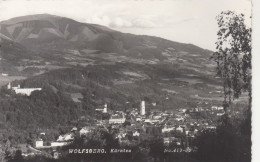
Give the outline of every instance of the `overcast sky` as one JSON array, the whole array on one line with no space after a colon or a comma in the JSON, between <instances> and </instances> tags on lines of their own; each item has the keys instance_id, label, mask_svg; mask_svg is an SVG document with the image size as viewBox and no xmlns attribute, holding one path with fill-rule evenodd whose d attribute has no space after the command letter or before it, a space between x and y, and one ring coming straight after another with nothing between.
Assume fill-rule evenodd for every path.
<instances>
[{"instance_id":1,"label":"overcast sky","mask_svg":"<svg viewBox=\"0 0 260 162\"><path fill-rule=\"evenodd\" d=\"M251 0L0 0L0 21L19 16L46 13L71 18L81 22L93 23L107 26L113 29L128 33L148 35L158 36L164 38L175 41L194 44L207 49L214 50L215 48L214 42L216 41L217 25L215 18L221 11L228 10L232 10L241 13L245 13L248 18L251 14Z\"/></svg>"}]
</instances>

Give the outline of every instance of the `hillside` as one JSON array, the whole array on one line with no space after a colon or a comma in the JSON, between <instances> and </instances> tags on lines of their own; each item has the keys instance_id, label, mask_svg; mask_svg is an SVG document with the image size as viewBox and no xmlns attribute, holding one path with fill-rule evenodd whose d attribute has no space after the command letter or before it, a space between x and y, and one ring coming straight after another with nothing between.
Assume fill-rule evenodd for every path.
<instances>
[{"instance_id":1,"label":"hillside","mask_svg":"<svg viewBox=\"0 0 260 162\"><path fill-rule=\"evenodd\" d=\"M0 73L9 74L0 76L0 86L2 86L0 104L2 115L0 122L0 126L7 129L11 125L16 129L25 129L23 125L30 124L31 129L36 129L35 126L46 127L54 127L61 124L68 125L82 117L90 119L94 112L95 108L102 107L103 103L108 103L108 108L114 110L123 110L130 106L138 108L141 100L147 100L147 109L161 109L172 111L181 107L189 108L198 106L220 104L222 100L222 93L221 82L215 78L214 63L210 59L212 52L190 44L185 44L171 41L156 37L128 34L115 31L99 25L82 23L66 18L50 15L33 15L15 18L0 22ZM21 84L21 87L40 87L44 90L33 94L29 97L17 95L7 91L5 86L9 81L14 85ZM27 112L27 118L21 112ZM51 121L44 121L47 117ZM23 120L24 124L18 124ZM156 102L156 106L151 105ZM19 120L15 120L19 116Z\"/></svg>"},{"instance_id":2,"label":"hillside","mask_svg":"<svg viewBox=\"0 0 260 162\"><path fill-rule=\"evenodd\" d=\"M174 42L160 38L148 36L140 36L122 33L98 25L82 23L66 18L50 15L34 15L15 18L0 22L1 46L0 56L2 59L0 72L9 73L13 75L18 75L29 76L41 74L47 71L55 69L73 67L78 65L85 67L89 65L112 64L120 62L125 62L137 64L158 64L162 63L171 64L203 73L204 74L212 74L211 71L213 70L212 63L209 59L212 52L193 45Z\"/></svg>"}]
</instances>

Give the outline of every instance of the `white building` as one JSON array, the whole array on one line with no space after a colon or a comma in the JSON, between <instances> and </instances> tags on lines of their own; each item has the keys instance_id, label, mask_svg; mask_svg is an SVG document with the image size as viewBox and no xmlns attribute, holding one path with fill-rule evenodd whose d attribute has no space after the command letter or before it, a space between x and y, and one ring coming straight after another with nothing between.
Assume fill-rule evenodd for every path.
<instances>
[{"instance_id":1,"label":"white building","mask_svg":"<svg viewBox=\"0 0 260 162\"><path fill-rule=\"evenodd\" d=\"M145 115L145 101L141 101L140 108L140 115Z\"/></svg>"},{"instance_id":2,"label":"white building","mask_svg":"<svg viewBox=\"0 0 260 162\"><path fill-rule=\"evenodd\" d=\"M207 126L206 129L216 129L216 126Z\"/></svg>"},{"instance_id":3,"label":"white building","mask_svg":"<svg viewBox=\"0 0 260 162\"><path fill-rule=\"evenodd\" d=\"M88 128L86 127L84 127L79 131L80 135L80 136L85 135L86 135L92 131Z\"/></svg>"},{"instance_id":4,"label":"white building","mask_svg":"<svg viewBox=\"0 0 260 162\"><path fill-rule=\"evenodd\" d=\"M41 88L20 88L20 85L19 85L16 87L12 87L10 81L7 87L7 89L11 89L15 91L16 94L20 94L30 96L33 91L40 91L43 89Z\"/></svg>"},{"instance_id":5,"label":"white building","mask_svg":"<svg viewBox=\"0 0 260 162\"><path fill-rule=\"evenodd\" d=\"M102 113L107 113L107 104L105 104L103 109L96 109L96 111L102 111Z\"/></svg>"},{"instance_id":6,"label":"white building","mask_svg":"<svg viewBox=\"0 0 260 162\"><path fill-rule=\"evenodd\" d=\"M8 74L4 73L2 73L2 76L8 76Z\"/></svg>"},{"instance_id":7,"label":"white building","mask_svg":"<svg viewBox=\"0 0 260 162\"><path fill-rule=\"evenodd\" d=\"M177 131L183 132L183 128L179 126L180 127L176 128L176 132Z\"/></svg>"},{"instance_id":8,"label":"white building","mask_svg":"<svg viewBox=\"0 0 260 162\"><path fill-rule=\"evenodd\" d=\"M107 104L104 105L103 113L107 113Z\"/></svg>"},{"instance_id":9,"label":"white building","mask_svg":"<svg viewBox=\"0 0 260 162\"><path fill-rule=\"evenodd\" d=\"M109 124L121 124L125 123L126 120L125 115L122 111L117 111L117 113L111 116L109 120Z\"/></svg>"},{"instance_id":10,"label":"white building","mask_svg":"<svg viewBox=\"0 0 260 162\"><path fill-rule=\"evenodd\" d=\"M124 118L112 118L110 119L109 120L109 124L121 124L125 123L126 119Z\"/></svg>"},{"instance_id":11,"label":"white building","mask_svg":"<svg viewBox=\"0 0 260 162\"><path fill-rule=\"evenodd\" d=\"M167 137L163 138L164 145L165 143L166 145L172 142L177 138L174 137Z\"/></svg>"},{"instance_id":12,"label":"white building","mask_svg":"<svg viewBox=\"0 0 260 162\"><path fill-rule=\"evenodd\" d=\"M71 130L71 132L79 130L76 128L78 127L73 127Z\"/></svg>"},{"instance_id":13,"label":"white building","mask_svg":"<svg viewBox=\"0 0 260 162\"><path fill-rule=\"evenodd\" d=\"M119 139L126 137L126 133L120 133L115 137Z\"/></svg>"},{"instance_id":14,"label":"white building","mask_svg":"<svg viewBox=\"0 0 260 162\"><path fill-rule=\"evenodd\" d=\"M212 105L211 110L213 110L213 111L218 109L218 107L217 106L213 106Z\"/></svg>"},{"instance_id":15,"label":"white building","mask_svg":"<svg viewBox=\"0 0 260 162\"><path fill-rule=\"evenodd\" d=\"M181 117L179 117L174 119L177 121L184 121L185 119Z\"/></svg>"},{"instance_id":16,"label":"white building","mask_svg":"<svg viewBox=\"0 0 260 162\"><path fill-rule=\"evenodd\" d=\"M218 108L217 106L217 110L224 110L224 107L223 106L219 106Z\"/></svg>"},{"instance_id":17,"label":"white building","mask_svg":"<svg viewBox=\"0 0 260 162\"><path fill-rule=\"evenodd\" d=\"M71 134L60 135L57 140L58 142L69 141L74 140L73 134L69 133Z\"/></svg>"},{"instance_id":18,"label":"white building","mask_svg":"<svg viewBox=\"0 0 260 162\"><path fill-rule=\"evenodd\" d=\"M133 134L133 136L138 136L136 137L140 136L140 133L137 131L135 131Z\"/></svg>"},{"instance_id":19,"label":"white building","mask_svg":"<svg viewBox=\"0 0 260 162\"><path fill-rule=\"evenodd\" d=\"M45 136L47 134L45 132L41 132L40 135Z\"/></svg>"},{"instance_id":20,"label":"white building","mask_svg":"<svg viewBox=\"0 0 260 162\"><path fill-rule=\"evenodd\" d=\"M154 119L145 119L144 122L147 123L151 123L152 124L160 122L160 120Z\"/></svg>"},{"instance_id":21,"label":"white building","mask_svg":"<svg viewBox=\"0 0 260 162\"><path fill-rule=\"evenodd\" d=\"M35 147L38 148L43 147L43 140L39 139L40 140L36 140L35 143Z\"/></svg>"},{"instance_id":22,"label":"white building","mask_svg":"<svg viewBox=\"0 0 260 162\"><path fill-rule=\"evenodd\" d=\"M41 88L16 88L18 89L14 89L14 90L16 94L20 94L30 96L32 92L36 91L40 91L43 89Z\"/></svg>"},{"instance_id":23,"label":"white building","mask_svg":"<svg viewBox=\"0 0 260 162\"><path fill-rule=\"evenodd\" d=\"M184 108L180 108L179 111L180 112L186 113L185 112L188 110Z\"/></svg>"},{"instance_id":24,"label":"white building","mask_svg":"<svg viewBox=\"0 0 260 162\"><path fill-rule=\"evenodd\" d=\"M54 147L59 147L64 146L68 144L68 142L51 142L51 146Z\"/></svg>"},{"instance_id":25,"label":"white building","mask_svg":"<svg viewBox=\"0 0 260 162\"><path fill-rule=\"evenodd\" d=\"M156 115L152 116L152 119L156 119L157 120L162 118L162 116L160 115Z\"/></svg>"},{"instance_id":26,"label":"white building","mask_svg":"<svg viewBox=\"0 0 260 162\"><path fill-rule=\"evenodd\" d=\"M7 88L7 89L11 89L11 83L9 81Z\"/></svg>"},{"instance_id":27,"label":"white building","mask_svg":"<svg viewBox=\"0 0 260 162\"><path fill-rule=\"evenodd\" d=\"M220 112L216 114L218 115L216 116L221 116L225 114L225 112Z\"/></svg>"},{"instance_id":28,"label":"white building","mask_svg":"<svg viewBox=\"0 0 260 162\"><path fill-rule=\"evenodd\" d=\"M175 130L175 127L167 127L169 128L165 127L163 128L162 129L162 133L165 133L170 132Z\"/></svg>"},{"instance_id":29,"label":"white building","mask_svg":"<svg viewBox=\"0 0 260 162\"><path fill-rule=\"evenodd\" d=\"M137 116L136 121L142 121L142 120L139 116L138 118Z\"/></svg>"}]
</instances>

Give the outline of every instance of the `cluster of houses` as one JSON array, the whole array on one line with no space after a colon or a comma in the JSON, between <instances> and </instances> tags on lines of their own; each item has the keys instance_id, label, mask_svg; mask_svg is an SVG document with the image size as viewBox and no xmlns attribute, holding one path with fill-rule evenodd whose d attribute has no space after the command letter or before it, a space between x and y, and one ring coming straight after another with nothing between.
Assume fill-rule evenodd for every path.
<instances>
[{"instance_id":1,"label":"cluster of houses","mask_svg":"<svg viewBox=\"0 0 260 162\"><path fill-rule=\"evenodd\" d=\"M81 137L87 136L91 134L96 130L101 128L109 133L113 135L114 138L118 140L121 145L136 145L140 143L145 140L152 140L156 137L162 139L165 146L173 145L180 149L193 151L192 141L198 134L204 130L209 129L216 129L216 122L213 121L213 116L217 118L219 116L224 114L224 109L220 106L213 106L209 108L197 108L187 109L181 108L176 110L176 112L171 112L156 110L158 111L149 111L147 114L145 107L145 101L141 101L140 105L140 109L134 108L130 109L126 112L122 111L109 111L106 103L103 109L96 109L97 112L101 114L109 114L109 119L102 120L96 120L96 123L89 126L86 126L79 128L74 127L71 131L65 134L59 136L56 141L50 142L49 146L44 145L43 139L39 139L35 141L35 149L50 148L55 148L64 146L70 144L74 139L77 134ZM196 117L199 113L206 114L207 118Z\"/></svg>"}]
</instances>

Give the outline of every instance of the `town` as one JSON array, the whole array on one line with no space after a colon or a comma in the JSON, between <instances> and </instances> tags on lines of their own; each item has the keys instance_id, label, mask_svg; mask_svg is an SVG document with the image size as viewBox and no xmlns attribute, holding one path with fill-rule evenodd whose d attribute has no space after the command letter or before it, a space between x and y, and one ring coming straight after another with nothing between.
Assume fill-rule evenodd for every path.
<instances>
[{"instance_id":1,"label":"town","mask_svg":"<svg viewBox=\"0 0 260 162\"><path fill-rule=\"evenodd\" d=\"M198 107L190 109L182 108L177 109L175 112L156 110L147 107L145 101L140 101L140 108L131 108L124 111L113 111L108 108L107 104L103 104L103 108L96 109L95 122L82 127L73 127L70 132L64 134L60 134L56 141L49 141L46 137L46 133L42 131L34 141L33 146L26 146L30 148L21 152L24 157L33 156L37 154L41 154L47 149L53 149L51 154L54 159L58 159L60 154L57 150L58 147L66 146L72 143L77 136L83 138L94 134L96 129L101 129L113 135L113 138L118 140L121 146L135 146L145 140L151 140L155 138L162 139L165 149L165 153L170 152L191 152L196 151L196 147L193 143L193 139L199 134L205 130L216 130L216 120L221 116L225 114L225 112L222 106ZM176 149L172 150L167 149L169 145L174 145ZM148 106L155 106L157 103L149 103Z\"/></svg>"}]
</instances>

